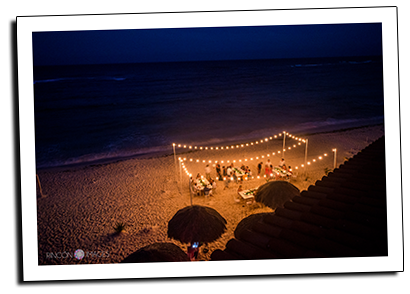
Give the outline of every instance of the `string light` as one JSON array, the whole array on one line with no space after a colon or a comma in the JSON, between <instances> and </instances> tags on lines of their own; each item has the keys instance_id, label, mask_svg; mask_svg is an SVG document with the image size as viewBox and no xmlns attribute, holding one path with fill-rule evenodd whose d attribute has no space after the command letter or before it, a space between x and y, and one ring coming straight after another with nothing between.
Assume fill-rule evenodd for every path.
<instances>
[{"instance_id":1,"label":"string light","mask_svg":"<svg viewBox=\"0 0 410 294\"><path fill-rule=\"evenodd\" d=\"M271 140L275 139L284 135L292 139L294 139L302 142L305 143L306 141L305 139L299 138L284 131L281 133L255 141L256 142L241 143L237 145L236 144L236 148L243 147L245 146L248 147L251 145L268 142ZM174 147L183 148L196 149L204 150L202 149L208 150L208 148L212 150L215 148L217 150L224 150L223 146L195 146L184 144L180 144L172 143L172 146ZM229 145L228 147L227 145L225 149L229 149ZM235 146L231 146L232 149Z\"/></svg>"},{"instance_id":2,"label":"string light","mask_svg":"<svg viewBox=\"0 0 410 294\"><path fill-rule=\"evenodd\" d=\"M188 159L179 157L178 160L180 161L181 167L189 177L193 177L192 176L191 172L190 174L184 162L185 161L195 162L193 158ZM329 156L327 155L329 154L325 153L322 155L317 157L318 160L322 160L323 158ZM305 164L310 165L313 163L317 162L316 158L311 159L313 160L306 162L308 163ZM262 155L255 158L259 160L259 157L263 158L266 156ZM222 160L220 161L216 160L215 163L219 162L223 163L226 161ZM198 159L196 159L195 163L199 163L201 161ZM297 170L299 169L299 166L295 166L294 169ZM306 165L302 164L301 163L300 167L304 167ZM207 160L201 160L204 164ZM251 157L250 160L253 161L254 157ZM173 146L177 146L177 144L173 143ZM280 155L280 150L276 152ZM248 161L247 157L246 159L245 157L244 161ZM242 162L242 158L237 161ZM230 159L225 162L230 163ZM211 159L207 162L212 163ZM233 160L233 163L236 163L236 160ZM183 145L185 149L187 145ZM292 147L288 147L289 151ZM271 155L275 155L274 151ZM261 176L257 176L258 180ZM333 152L337 149L332 149ZM270 157L270 154L265 155ZM292 146L295 148L296 144ZM182 144L178 144L179 147ZM234 145L230 147L234 148ZM214 148L218 149L218 146ZM226 147L229 149L229 146ZM290 135L286 133L286 135ZM237 145L238 149L239 145ZM190 148L193 146L189 146ZM282 151L286 151L285 149ZM303 138L302 141L304 141ZM263 176L266 177L266 175ZM209 147L204 147L207 148ZM224 180L226 179L225 177Z\"/></svg>"}]
</instances>

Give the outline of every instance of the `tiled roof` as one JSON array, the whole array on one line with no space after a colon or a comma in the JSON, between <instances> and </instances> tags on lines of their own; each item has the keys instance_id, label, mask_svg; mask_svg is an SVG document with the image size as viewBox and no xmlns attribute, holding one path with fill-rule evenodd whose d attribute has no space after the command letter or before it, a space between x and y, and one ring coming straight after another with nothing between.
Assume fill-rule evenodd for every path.
<instances>
[{"instance_id":1,"label":"tiled roof","mask_svg":"<svg viewBox=\"0 0 410 294\"><path fill-rule=\"evenodd\" d=\"M323 178L291 200L285 203L284 208L277 208L273 213L265 215L227 242L225 250L215 250L211 256L211 260L234 260L290 258L345 257L387 256L386 180L385 173L385 140L384 136L371 144Z\"/></svg>"}]
</instances>

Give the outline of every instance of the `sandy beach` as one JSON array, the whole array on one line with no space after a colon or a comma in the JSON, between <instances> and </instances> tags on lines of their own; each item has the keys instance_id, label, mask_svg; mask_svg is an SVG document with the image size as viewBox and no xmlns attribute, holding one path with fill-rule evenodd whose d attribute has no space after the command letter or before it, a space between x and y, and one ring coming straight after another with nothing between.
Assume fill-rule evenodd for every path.
<instances>
[{"instance_id":1,"label":"sandy beach","mask_svg":"<svg viewBox=\"0 0 410 294\"><path fill-rule=\"evenodd\" d=\"M167 237L167 223L178 210L190 204L190 192L188 188L188 177L185 172L180 176L171 147L169 155L150 158L134 158L108 163L96 163L88 165L39 170L38 175L41 185L43 197L38 188L37 203L38 229L38 261L40 265L93 263L102 264L119 262L138 249L156 242L172 242L186 252L187 245ZM300 138L308 138L308 166L306 175L302 166L305 159L305 144L297 145L297 140L287 139L286 147L292 147L285 154L286 164L292 167L297 176L289 181L303 191L325 175L325 168L332 169L334 164L333 149L337 149L337 165L342 164L346 157L348 159L385 133L382 125L371 126L324 133L308 134ZM209 163L212 168L211 177L216 179L214 161L238 160L234 165L240 165L239 160L250 168L255 178L241 183L244 189L257 187L266 182L262 172L261 178L257 179L257 163L270 158L273 165L277 165L282 156L276 152L282 148L282 140L277 140L262 144L256 148L235 148L227 150L201 150L177 149L177 157L187 158L184 164L189 172L194 175L198 173L205 175L204 167ZM201 247L198 260L209 260L212 252L217 249L224 249L227 241L234 237L233 233L238 223L244 218L254 213L273 212L271 208L258 204L249 205L244 202L235 202L233 197L237 194L238 184L231 182L228 189L224 189L224 183L217 180L217 187L212 197L197 196L192 198L193 204L208 206L218 211L227 220L227 231L217 240ZM116 235L113 226L118 222L126 223L126 231ZM79 261L72 256L77 249L82 249L86 256ZM196 162L197 158L207 162Z\"/></svg>"}]
</instances>

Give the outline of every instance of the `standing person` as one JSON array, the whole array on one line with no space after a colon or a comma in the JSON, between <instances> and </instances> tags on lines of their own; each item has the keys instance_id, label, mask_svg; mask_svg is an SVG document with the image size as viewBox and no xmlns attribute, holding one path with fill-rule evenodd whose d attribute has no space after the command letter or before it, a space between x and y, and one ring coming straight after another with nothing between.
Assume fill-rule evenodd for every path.
<instances>
[{"instance_id":1,"label":"standing person","mask_svg":"<svg viewBox=\"0 0 410 294\"><path fill-rule=\"evenodd\" d=\"M216 170L217 176L219 181L222 181L223 179L221 172L221 167L219 163L217 163L216 166Z\"/></svg>"},{"instance_id":2,"label":"standing person","mask_svg":"<svg viewBox=\"0 0 410 294\"><path fill-rule=\"evenodd\" d=\"M231 181L229 176L227 176L224 182L225 186L224 185L224 190L230 187L229 186L230 181Z\"/></svg>"},{"instance_id":3,"label":"standing person","mask_svg":"<svg viewBox=\"0 0 410 294\"><path fill-rule=\"evenodd\" d=\"M210 176L211 171L211 167L210 169L209 165L210 164L206 165L205 170L205 177L208 181L211 177Z\"/></svg>"},{"instance_id":4,"label":"standing person","mask_svg":"<svg viewBox=\"0 0 410 294\"><path fill-rule=\"evenodd\" d=\"M227 170L225 166L223 166L223 177L227 177Z\"/></svg>"},{"instance_id":5,"label":"standing person","mask_svg":"<svg viewBox=\"0 0 410 294\"><path fill-rule=\"evenodd\" d=\"M270 164L270 160L269 158L265 164L265 175L268 177L270 175L269 171L271 163Z\"/></svg>"},{"instance_id":6,"label":"standing person","mask_svg":"<svg viewBox=\"0 0 410 294\"><path fill-rule=\"evenodd\" d=\"M258 171L258 175L257 173L258 177L260 175L263 163L264 162L260 162L257 167Z\"/></svg>"}]
</instances>

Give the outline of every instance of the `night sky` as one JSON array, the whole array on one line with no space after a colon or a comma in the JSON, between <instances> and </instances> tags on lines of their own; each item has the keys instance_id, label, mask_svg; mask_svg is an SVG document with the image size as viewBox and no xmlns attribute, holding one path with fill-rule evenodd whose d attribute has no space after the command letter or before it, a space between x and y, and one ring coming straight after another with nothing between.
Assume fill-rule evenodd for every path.
<instances>
[{"instance_id":1,"label":"night sky","mask_svg":"<svg viewBox=\"0 0 410 294\"><path fill-rule=\"evenodd\" d=\"M364 24L297 25L283 26L238 27L206 28L154 29L92 31L42 32L33 33L33 55L34 65L93 64L122 63L221 60L289 58L348 56L363 56L382 55L382 30L381 23Z\"/></svg>"}]
</instances>

